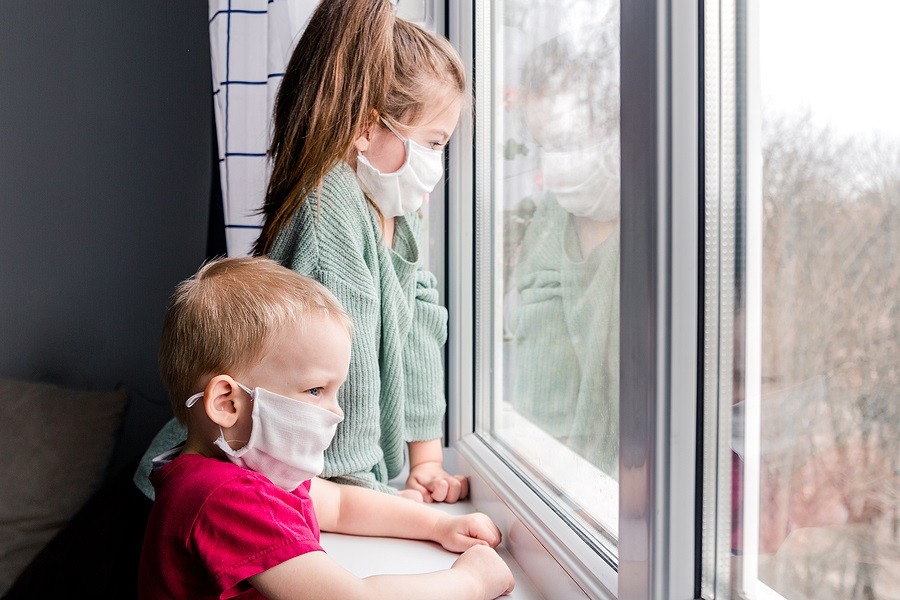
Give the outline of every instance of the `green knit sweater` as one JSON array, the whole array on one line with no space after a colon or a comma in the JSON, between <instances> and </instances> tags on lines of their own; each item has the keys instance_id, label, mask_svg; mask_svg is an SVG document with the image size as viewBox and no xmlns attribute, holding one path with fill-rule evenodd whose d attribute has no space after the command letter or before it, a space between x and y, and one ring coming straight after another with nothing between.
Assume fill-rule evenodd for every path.
<instances>
[{"instance_id":1,"label":"green knit sweater","mask_svg":"<svg viewBox=\"0 0 900 600\"><path fill-rule=\"evenodd\" d=\"M420 265L420 219L415 213L397 218L392 249L384 244L378 217L366 201L351 168L342 162L327 175L321 187L321 200L312 194L287 228L280 233L269 256L290 268L320 281L334 293L354 320L349 375L338 396L345 415L325 456L324 478L390 491L385 482L399 474L403 466L405 442L437 439L442 436L445 404L441 347L446 342L447 312L438 302L435 277ZM150 498L154 495L148 480L151 459L185 439L185 431L174 419L159 432L141 462L134 481Z\"/></svg>"}]
</instances>

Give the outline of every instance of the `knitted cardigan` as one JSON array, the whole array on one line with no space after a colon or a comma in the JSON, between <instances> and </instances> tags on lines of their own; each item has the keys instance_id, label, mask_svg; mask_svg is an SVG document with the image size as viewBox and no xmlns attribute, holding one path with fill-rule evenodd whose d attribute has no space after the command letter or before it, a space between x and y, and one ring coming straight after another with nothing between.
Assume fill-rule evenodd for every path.
<instances>
[{"instance_id":1,"label":"knitted cardigan","mask_svg":"<svg viewBox=\"0 0 900 600\"><path fill-rule=\"evenodd\" d=\"M385 482L398 475L404 465L404 442L441 439L445 406L442 353L447 333L447 310L439 304L435 277L420 265L421 220L415 213L396 218L393 249L384 245L378 216L366 201L351 168L342 162L326 176L318 193L309 196L290 224L279 234L269 256L295 271L320 281L337 297L353 320L350 372L338 395L345 417L325 455L324 478L390 491ZM141 462L134 482L152 499L152 489L147 478L152 458L186 439L186 431L174 419L159 432Z\"/></svg>"}]
</instances>

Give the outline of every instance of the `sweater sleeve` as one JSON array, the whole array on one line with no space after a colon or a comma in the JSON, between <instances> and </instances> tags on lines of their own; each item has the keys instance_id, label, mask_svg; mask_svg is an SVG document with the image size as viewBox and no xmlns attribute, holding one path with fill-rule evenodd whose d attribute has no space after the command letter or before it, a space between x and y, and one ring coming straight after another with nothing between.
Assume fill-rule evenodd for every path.
<instances>
[{"instance_id":1,"label":"sweater sleeve","mask_svg":"<svg viewBox=\"0 0 900 600\"><path fill-rule=\"evenodd\" d=\"M443 420L446 409L444 386L444 370L442 348L447 338L447 309L439 303L436 277L419 264L415 274L415 290L412 309L412 323L403 355L406 393L407 401L405 405L405 441L421 441L439 439L443 434ZM409 217L412 222L417 217ZM418 229L412 228L417 235Z\"/></svg>"},{"instance_id":2,"label":"sweater sleeve","mask_svg":"<svg viewBox=\"0 0 900 600\"><path fill-rule=\"evenodd\" d=\"M186 440L187 436L186 428L173 418L160 429L143 455L133 478L135 484L144 495L152 501L155 497L155 491L149 479L152 468L152 462L154 458L182 443Z\"/></svg>"}]
</instances>

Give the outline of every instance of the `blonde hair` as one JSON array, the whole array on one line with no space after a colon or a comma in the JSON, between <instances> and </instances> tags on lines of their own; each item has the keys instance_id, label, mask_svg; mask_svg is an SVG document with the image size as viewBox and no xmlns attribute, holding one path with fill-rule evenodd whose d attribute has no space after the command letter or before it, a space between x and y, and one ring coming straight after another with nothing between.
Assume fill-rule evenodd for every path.
<instances>
[{"instance_id":1,"label":"blonde hair","mask_svg":"<svg viewBox=\"0 0 900 600\"><path fill-rule=\"evenodd\" d=\"M288 225L309 195L319 188L326 174L340 162L348 158L355 140L383 114L396 123L414 123L439 93L456 92L447 104L466 94L465 73L458 53L446 39L395 16L391 0L323 0L318 5L293 51L277 94L274 108L272 142L268 152L272 167L263 208L264 226L254 246L254 254L263 255L271 250L279 232Z\"/></svg>"},{"instance_id":2,"label":"blonde hair","mask_svg":"<svg viewBox=\"0 0 900 600\"><path fill-rule=\"evenodd\" d=\"M262 355L275 332L285 325L298 324L321 315L337 320L351 332L351 320L339 302L327 288L318 282L295 272L270 259L259 257L217 259L204 264L195 275L179 284L172 296L164 320L159 357L161 375L170 395L175 416L182 423L186 423L187 411L184 402L193 393L198 382L204 375L226 373L233 369L254 364Z\"/></svg>"}]
</instances>

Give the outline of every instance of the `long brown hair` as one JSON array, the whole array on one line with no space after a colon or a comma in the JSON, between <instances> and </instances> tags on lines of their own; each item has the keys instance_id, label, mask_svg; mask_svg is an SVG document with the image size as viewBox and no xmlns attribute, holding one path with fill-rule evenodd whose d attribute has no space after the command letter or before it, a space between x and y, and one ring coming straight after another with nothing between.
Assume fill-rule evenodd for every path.
<instances>
[{"instance_id":1,"label":"long brown hair","mask_svg":"<svg viewBox=\"0 0 900 600\"><path fill-rule=\"evenodd\" d=\"M286 227L309 195L317 189L328 172L347 157L356 139L383 114L398 122L401 118L412 122L423 114L425 103L434 99L436 84L444 84L461 95L466 89L464 71L457 53L446 39L396 17L390 0L322 0L314 12L289 61L275 101L272 142L268 152L272 168L262 212L266 220L253 252L260 256L270 251L279 232Z\"/></svg>"}]
</instances>

